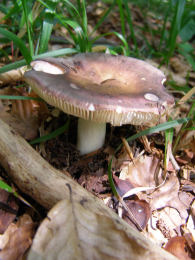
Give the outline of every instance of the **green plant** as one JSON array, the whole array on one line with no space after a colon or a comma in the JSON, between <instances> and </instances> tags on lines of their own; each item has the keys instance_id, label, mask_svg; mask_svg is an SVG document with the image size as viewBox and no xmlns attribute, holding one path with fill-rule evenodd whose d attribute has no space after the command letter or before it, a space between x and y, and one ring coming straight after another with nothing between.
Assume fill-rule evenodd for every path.
<instances>
[{"instance_id":1,"label":"green plant","mask_svg":"<svg viewBox=\"0 0 195 260\"><path fill-rule=\"evenodd\" d=\"M88 52L92 51L92 47L98 39L105 35L114 34L122 41L121 51L128 56L128 45L124 37L119 32L109 32L106 34L93 38L94 31L98 29L111 11L115 1L112 4L106 11L97 24L91 34L88 33L88 24L86 8L86 1L77 0L74 6L71 1L65 0L62 1L58 0L42 0L32 1L23 0L21 1L13 1L13 5L9 5L9 12L5 11L4 5L2 5L5 15L2 19L2 21L11 20L14 16L16 21L13 26L0 26L0 34L5 37L1 40L5 43L12 42L14 47L14 52L18 48L24 58L24 60L17 61L11 65L6 66L0 69L0 74L11 69L14 69L26 64L30 64L31 60L46 56L57 56L71 54L79 52ZM59 24L67 30L67 33L64 37L63 42L71 46L57 51L48 51L48 44L54 28ZM10 53L12 49L9 48L5 50ZM21 16L17 14L21 12ZM1 55L4 55L3 51Z\"/></svg>"},{"instance_id":2,"label":"green plant","mask_svg":"<svg viewBox=\"0 0 195 260\"><path fill-rule=\"evenodd\" d=\"M134 47L131 51L128 46L127 51L128 56L130 55L138 57L139 55L139 51L135 35L133 25L131 13L131 11L127 0L117 0L117 4L119 9L120 18L121 22L121 31L124 38L126 38L126 23L128 24L130 31L130 35L128 38L129 41L131 37Z\"/></svg>"},{"instance_id":3,"label":"green plant","mask_svg":"<svg viewBox=\"0 0 195 260\"><path fill-rule=\"evenodd\" d=\"M175 137L173 148L173 152L174 154L177 150L177 146L178 148L179 143L183 136L185 136L185 135L188 131L192 131L195 130L195 103L194 101L191 105L190 109L188 113L188 118L190 118L190 120L182 123L182 124L176 138Z\"/></svg>"}]
</instances>

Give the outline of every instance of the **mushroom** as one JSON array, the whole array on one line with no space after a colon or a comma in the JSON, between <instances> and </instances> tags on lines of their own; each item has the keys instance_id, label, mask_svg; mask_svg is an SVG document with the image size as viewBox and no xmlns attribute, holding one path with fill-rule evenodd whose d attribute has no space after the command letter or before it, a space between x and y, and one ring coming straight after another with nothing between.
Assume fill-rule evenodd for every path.
<instances>
[{"instance_id":1,"label":"mushroom","mask_svg":"<svg viewBox=\"0 0 195 260\"><path fill-rule=\"evenodd\" d=\"M31 63L33 69L24 74L25 79L36 93L47 102L52 105L69 114L79 117L78 124L78 134L77 147L82 155L89 153L102 147L105 141L106 127L107 122L115 126L119 126L123 124L146 125L153 125L158 123L166 108L174 104L174 100L172 96L168 94L163 85L166 79L164 75L161 71L144 61L133 58L118 55L117 56L101 53L88 53L84 54L78 54L69 58L48 58L41 60L36 60Z\"/></svg>"}]
</instances>

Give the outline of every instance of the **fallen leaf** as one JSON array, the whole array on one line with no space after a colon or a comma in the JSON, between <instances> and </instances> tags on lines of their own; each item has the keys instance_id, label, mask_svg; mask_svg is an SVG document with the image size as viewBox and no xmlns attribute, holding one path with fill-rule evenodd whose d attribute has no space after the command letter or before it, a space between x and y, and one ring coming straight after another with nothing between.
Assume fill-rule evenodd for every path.
<instances>
[{"instance_id":1,"label":"fallen leaf","mask_svg":"<svg viewBox=\"0 0 195 260\"><path fill-rule=\"evenodd\" d=\"M0 112L0 118L10 126L19 134L27 140L31 140L37 137L38 123L38 122L37 118L32 118L28 120L22 120L15 115L10 114L9 112L3 111L4 112Z\"/></svg>"},{"instance_id":2,"label":"fallen leaf","mask_svg":"<svg viewBox=\"0 0 195 260\"><path fill-rule=\"evenodd\" d=\"M37 232L28 256L28 260L40 259L70 259L88 260L95 259L106 259L110 260L121 259L127 259L131 260L136 259L157 259L156 256L149 254L145 254L144 249L138 245L136 241L130 237L121 229L120 222L113 218L97 213L96 209L91 208L91 210L85 208L85 199L79 203L73 200L65 200L58 202L48 214L47 218L42 223ZM159 254L159 259L161 259Z\"/></svg>"},{"instance_id":3,"label":"fallen leaf","mask_svg":"<svg viewBox=\"0 0 195 260\"><path fill-rule=\"evenodd\" d=\"M129 180L135 187L139 186L144 187L156 187L156 169L158 169L159 161L159 159L154 156L142 156L134 159L134 163L128 163L128 165L121 170L120 175L120 179L125 180ZM161 179L157 182L161 183L162 179Z\"/></svg>"},{"instance_id":4,"label":"fallen leaf","mask_svg":"<svg viewBox=\"0 0 195 260\"><path fill-rule=\"evenodd\" d=\"M0 237L0 259L7 260L18 260L22 259L22 257L31 244L32 242L32 238L34 234L34 224L31 219L30 216L26 214L19 218L19 219L16 224L12 223L9 226L5 233L1 236Z\"/></svg>"},{"instance_id":5,"label":"fallen leaf","mask_svg":"<svg viewBox=\"0 0 195 260\"><path fill-rule=\"evenodd\" d=\"M169 175L166 180L165 184L163 185L150 195L151 199L151 203L150 204L152 209L160 209L168 206L176 209L179 211L180 215L185 221L188 216L188 211L187 213L188 208L186 206L179 198L179 194L178 194L180 187L180 185L177 177L173 175Z\"/></svg>"},{"instance_id":6,"label":"fallen leaf","mask_svg":"<svg viewBox=\"0 0 195 260\"><path fill-rule=\"evenodd\" d=\"M153 156L143 156L134 160L134 163L130 163L125 168L124 166L120 174L120 179L128 181L133 185L135 189L142 191L142 187L145 193L141 192L139 194L137 193L138 197L147 201L150 205L152 210L159 209L163 208L168 206L177 209L180 213L180 214L184 221L188 216L187 212L189 205L187 207L179 198L179 193L180 185L177 177L173 173L169 174L163 185L163 180L161 176L161 172L159 168L159 159ZM153 191L150 190L153 186ZM159 188L156 186L160 184ZM155 191L155 186L157 188Z\"/></svg>"},{"instance_id":7,"label":"fallen leaf","mask_svg":"<svg viewBox=\"0 0 195 260\"><path fill-rule=\"evenodd\" d=\"M15 218L17 213L18 207L17 199L13 195L8 192L4 190L0 189L0 234L4 233L7 228L9 225Z\"/></svg>"},{"instance_id":8,"label":"fallen leaf","mask_svg":"<svg viewBox=\"0 0 195 260\"><path fill-rule=\"evenodd\" d=\"M45 104L46 103L36 101L34 100L11 100L13 101L6 100L3 106L3 103L0 104L0 118L9 125L13 127L16 132L22 136L27 140L31 140L37 137L38 129L40 125L40 120L41 120L45 117L48 112L47 108ZM5 88L0 91L1 95L18 95L31 97L35 97L35 95L33 94L29 95L26 91L25 89Z\"/></svg>"},{"instance_id":9,"label":"fallen leaf","mask_svg":"<svg viewBox=\"0 0 195 260\"><path fill-rule=\"evenodd\" d=\"M188 251L189 252L188 248L187 250L187 242L185 238L181 236L178 236L171 238L168 242L165 247L165 249L177 257L181 260L190 260L193 258L189 257Z\"/></svg>"},{"instance_id":10,"label":"fallen leaf","mask_svg":"<svg viewBox=\"0 0 195 260\"><path fill-rule=\"evenodd\" d=\"M147 230L147 234L146 232L147 237L157 244L162 247L166 242L167 244L168 239L166 238L170 238L170 234L169 230L163 230L166 231L162 233L162 230L159 229L159 224L162 224L159 221L159 212L156 210L152 212L151 218L149 222L148 221Z\"/></svg>"},{"instance_id":11,"label":"fallen leaf","mask_svg":"<svg viewBox=\"0 0 195 260\"><path fill-rule=\"evenodd\" d=\"M194 243L195 243L195 200L194 200L191 206L190 213L187 223L187 228L190 233L191 233ZM194 252L195 250L195 245L194 247Z\"/></svg>"},{"instance_id":12,"label":"fallen leaf","mask_svg":"<svg viewBox=\"0 0 195 260\"><path fill-rule=\"evenodd\" d=\"M133 184L127 179L123 180L124 179L120 179L114 174L113 173L113 177L115 184L116 189L118 193L121 197L130 190L134 188Z\"/></svg>"},{"instance_id":13,"label":"fallen leaf","mask_svg":"<svg viewBox=\"0 0 195 260\"><path fill-rule=\"evenodd\" d=\"M151 215L151 213L149 205L146 201L142 200L140 200L137 198L136 198L132 200L125 200L125 202L127 206L130 210L139 226L143 229L142 230L145 228ZM123 219L128 223L135 228L137 228L133 221L126 210L124 209L123 215Z\"/></svg>"},{"instance_id":14,"label":"fallen leaf","mask_svg":"<svg viewBox=\"0 0 195 260\"><path fill-rule=\"evenodd\" d=\"M180 228L183 223L179 213L176 209L168 207L166 207L161 210L158 210L157 213L158 217L157 226L158 228L167 239L169 239L179 234L180 234Z\"/></svg>"}]
</instances>

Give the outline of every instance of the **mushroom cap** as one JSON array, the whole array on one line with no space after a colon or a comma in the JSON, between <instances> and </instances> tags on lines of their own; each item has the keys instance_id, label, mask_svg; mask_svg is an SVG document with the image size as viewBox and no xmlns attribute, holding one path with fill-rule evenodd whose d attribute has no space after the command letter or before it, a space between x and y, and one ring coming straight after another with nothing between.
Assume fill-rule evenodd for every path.
<instances>
[{"instance_id":1,"label":"mushroom cap","mask_svg":"<svg viewBox=\"0 0 195 260\"><path fill-rule=\"evenodd\" d=\"M34 91L48 103L62 110L66 113L88 120L92 120L98 122L108 122L114 125L130 124L139 125L149 125L157 123L166 108L174 104L174 100L172 96L168 94L163 84L166 79L164 75L160 70L145 62L137 59L118 55L116 56L100 53L88 53L76 55L70 58L48 58L41 60L36 60L31 63L33 70L29 71L24 74L25 79L32 87Z\"/></svg>"}]
</instances>

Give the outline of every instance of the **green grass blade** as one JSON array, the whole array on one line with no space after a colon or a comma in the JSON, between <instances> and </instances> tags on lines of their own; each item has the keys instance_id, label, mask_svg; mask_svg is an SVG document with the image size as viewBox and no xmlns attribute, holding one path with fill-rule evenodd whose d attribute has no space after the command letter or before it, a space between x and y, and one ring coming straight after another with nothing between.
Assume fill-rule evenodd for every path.
<instances>
[{"instance_id":1,"label":"green grass blade","mask_svg":"<svg viewBox=\"0 0 195 260\"><path fill-rule=\"evenodd\" d=\"M4 35L7 38L11 41L13 41L15 45L19 48L27 63L30 64L30 63L32 59L32 57L30 53L29 52L29 51L22 40L13 33L9 31L2 28L0 28L0 34Z\"/></svg>"},{"instance_id":2,"label":"green grass blade","mask_svg":"<svg viewBox=\"0 0 195 260\"><path fill-rule=\"evenodd\" d=\"M3 14L7 14L8 12L8 10L5 5L4 5L0 3L0 12ZM0 19L0 21L2 21L4 17Z\"/></svg>"},{"instance_id":3,"label":"green grass blade","mask_svg":"<svg viewBox=\"0 0 195 260\"><path fill-rule=\"evenodd\" d=\"M176 44L176 40L179 33L181 29L181 26L182 16L184 12L186 1L184 0L176 0L176 3L174 7L174 16L172 21L171 26L170 34L168 42L169 50L168 55L166 59L169 60L169 59L172 55L175 49ZM172 0L172 4L174 1Z\"/></svg>"},{"instance_id":4,"label":"green grass blade","mask_svg":"<svg viewBox=\"0 0 195 260\"><path fill-rule=\"evenodd\" d=\"M116 0L119 10L120 17L121 27L121 31L124 38L125 38L126 33L125 26L125 18L123 5L123 1L121 0Z\"/></svg>"},{"instance_id":5,"label":"green grass blade","mask_svg":"<svg viewBox=\"0 0 195 260\"><path fill-rule=\"evenodd\" d=\"M40 98L33 97L23 96L16 96L12 95L14 96L10 95L0 95L0 99L7 100L29 100L44 101Z\"/></svg>"},{"instance_id":6,"label":"green grass blade","mask_svg":"<svg viewBox=\"0 0 195 260\"><path fill-rule=\"evenodd\" d=\"M63 1L66 5L66 6L68 13L70 13L72 17L75 17L75 14L80 20L81 18L80 13L79 12L75 6L69 1L67 0L63 0ZM73 13L72 11L73 9Z\"/></svg>"},{"instance_id":7,"label":"green grass blade","mask_svg":"<svg viewBox=\"0 0 195 260\"><path fill-rule=\"evenodd\" d=\"M7 72L11 70L13 70L26 65L26 61L25 60L22 60L12 63L6 65L0 68L0 74Z\"/></svg>"},{"instance_id":8,"label":"green grass blade","mask_svg":"<svg viewBox=\"0 0 195 260\"><path fill-rule=\"evenodd\" d=\"M74 43L76 48L81 52L89 51L91 50L91 46L89 43L88 38L88 34L87 29L88 31L87 22L87 18L85 2L84 0L82 2L78 1L77 1L79 5L78 9L76 13L77 15L79 12L79 16L74 17L70 18L64 17L64 15L56 13L56 11L46 2L42 0L38 0L41 4L45 6L48 10L52 11L54 15L59 21L68 31ZM73 34L72 30L73 28L74 32ZM73 10L76 11L75 7ZM69 4L69 6L73 6L71 5ZM81 19L80 20L80 21L77 20ZM72 10L71 13L72 15Z\"/></svg>"},{"instance_id":9,"label":"green grass blade","mask_svg":"<svg viewBox=\"0 0 195 260\"><path fill-rule=\"evenodd\" d=\"M87 38L88 32L88 21L87 17L86 8L85 0L82 0L81 3L82 17L82 26L85 37Z\"/></svg>"},{"instance_id":10,"label":"green grass blade","mask_svg":"<svg viewBox=\"0 0 195 260\"><path fill-rule=\"evenodd\" d=\"M139 51L138 47L137 42L134 31L132 20L131 12L128 5L128 0L124 0L124 4L127 18L127 20L129 27L133 43L134 43L135 48L135 52L136 56L139 56Z\"/></svg>"},{"instance_id":11,"label":"green grass blade","mask_svg":"<svg viewBox=\"0 0 195 260\"><path fill-rule=\"evenodd\" d=\"M74 41L75 41L74 37L74 33L73 35L67 26L67 25L68 24L64 23L64 19L66 19L63 15L57 14L54 7L50 4L47 3L42 0L37 0L37 1L50 11L50 12L54 14L54 15L61 23L61 24L65 26L65 27L69 32Z\"/></svg>"},{"instance_id":12,"label":"green grass blade","mask_svg":"<svg viewBox=\"0 0 195 260\"><path fill-rule=\"evenodd\" d=\"M111 159L108 166L108 178L110 186L115 197L118 198L118 193L116 189L112 175L112 160L114 159Z\"/></svg>"},{"instance_id":13,"label":"green grass blade","mask_svg":"<svg viewBox=\"0 0 195 260\"><path fill-rule=\"evenodd\" d=\"M4 20L6 20L10 18L11 18L12 15L17 13L20 12L20 7L17 2L18 1L15 1L14 6L8 10L6 7L6 9L4 13L5 13L5 17L4 15L0 20L0 22Z\"/></svg>"},{"instance_id":14,"label":"green grass blade","mask_svg":"<svg viewBox=\"0 0 195 260\"><path fill-rule=\"evenodd\" d=\"M64 132L68 130L70 120L67 120L67 121L64 126L61 127L57 129L51 133L47 135L45 135L41 137L31 141L30 144L33 144L31 145L35 144L45 142L54 138L64 133Z\"/></svg>"},{"instance_id":15,"label":"green grass blade","mask_svg":"<svg viewBox=\"0 0 195 260\"><path fill-rule=\"evenodd\" d=\"M189 131L186 129L193 127L194 122L192 121L195 121L195 101L191 106L190 110L187 116L190 118L191 118L191 120L186 122L183 122L181 127L178 133L174 142L173 151L174 154L180 141L184 133L184 131Z\"/></svg>"},{"instance_id":16,"label":"green grass blade","mask_svg":"<svg viewBox=\"0 0 195 260\"><path fill-rule=\"evenodd\" d=\"M80 25L77 22L67 18L60 14L57 14L54 8L50 5L42 0L38 0L38 2L39 2L54 14L54 15L59 21L68 31L72 39L75 44L76 47L80 46L80 52L85 51L86 48L85 44L85 40L83 37L84 34L82 29ZM76 35L75 37L74 33L70 30L73 29Z\"/></svg>"},{"instance_id":17,"label":"green grass blade","mask_svg":"<svg viewBox=\"0 0 195 260\"><path fill-rule=\"evenodd\" d=\"M164 168L166 172L167 168L168 162L167 159L167 155L169 154L167 154L169 147L170 146L172 145L174 132L174 128L168 128L170 129L166 129L165 132L165 145L164 160Z\"/></svg>"},{"instance_id":18,"label":"green grass blade","mask_svg":"<svg viewBox=\"0 0 195 260\"><path fill-rule=\"evenodd\" d=\"M13 190L11 186L10 186L6 183L4 181L0 180L0 188L10 193L13 193L17 198L18 196L18 194Z\"/></svg>"},{"instance_id":19,"label":"green grass blade","mask_svg":"<svg viewBox=\"0 0 195 260\"><path fill-rule=\"evenodd\" d=\"M190 128L188 128L184 129L189 131L190 129L191 131L195 130L195 127L188 127Z\"/></svg>"},{"instance_id":20,"label":"green grass blade","mask_svg":"<svg viewBox=\"0 0 195 260\"><path fill-rule=\"evenodd\" d=\"M83 0L77 0L77 5L79 13L82 13L81 1Z\"/></svg>"},{"instance_id":21,"label":"green grass blade","mask_svg":"<svg viewBox=\"0 0 195 260\"><path fill-rule=\"evenodd\" d=\"M45 53L33 56L33 60L40 58L51 57L56 57L66 55L72 54L76 54L78 51L76 49L70 48L62 48L64 49L53 50L55 51L45 52ZM6 65L1 68L0 69L0 74L3 73L7 72L11 70L19 68L26 65L26 61L24 60L20 60L22 61L19 61L12 63Z\"/></svg>"},{"instance_id":22,"label":"green grass blade","mask_svg":"<svg viewBox=\"0 0 195 260\"><path fill-rule=\"evenodd\" d=\"M50 18L48 21L48 19L43 21L42 29L40 41L39 54L46 52L48 49L48 45L51 35L53 27L53 23L52 25Z\"/></svg>"},{"instance_id":23,"label":"green grass blade","mask_svg":"<svg viewBox=\"0 0 195 260\"><path fill-rule=\"evenodd\" d=\"M123 47L125 48L122 48L125 56L129 56L130 52L128 44L125 38L119 33L114 31L115 32L111 32L103 34L102 34L98 36L91 41L93 45L95 42L95 40L96 42L99 38L110 35L114 35L118 37L121 41L123 43ZM122 47L121 45L120 47Z\"/></svg>"},{"instance_id":24,"label":"green grass blade","mask_svg":"<svg viewBox=\"0 0 195 260\"><path fill-rule=\"evenodd\" d=\"M186 117L187 118L183 118L171 121L161 124L158 125L150 128L148 128L126 139L129 142L134 140L142 136L155 133L169 129L177 126L184 123L188 122L191 119ZM117 147L116 152L121 148L122 144Z\"/></svg>"},{"instance_id":25,"label":"green grass blade","mask_svg":"<svg viewBox=\"0 0 195 260\"><path fill-rule=\"evenodd\" d=\"M31 57L32 57L34 53L34 49L32 35L32 29L30 25L29 24L29 16L27 4L27 0L21 0L22 2L22 3L24 14L25 21L27 30L28 38L29 45Z\"/></svg>"},{"instance_id":26,"label":"green grass blade","mask_svg":"<svg viewBox=\"0 0 195 260\"><path fill-rule=\"evenodd\" d=\"M63 49L53 50L55 51L45 52L45 53L34 56L33 59L34 60L38 58L50 57L54 57L66 55L75 54L79 52L76 49L72 48L61 48Z\"/></svg>"},{"instance_id":27,"label":"green grass blade","mask_svg":"<svg viewBox=\"0 0 195 260\"><path fill-rule=\"evenodd\" d=\"M159 48L160 51L162 47L163 42L164 43L166 39L165 37L166 35L166 30L169 14L170 16L171 8L171 1L169 1L169 4L165 13L164 17L163 21L164 20L162 29L161 34Z\"/></svg>"}]
</instances>

